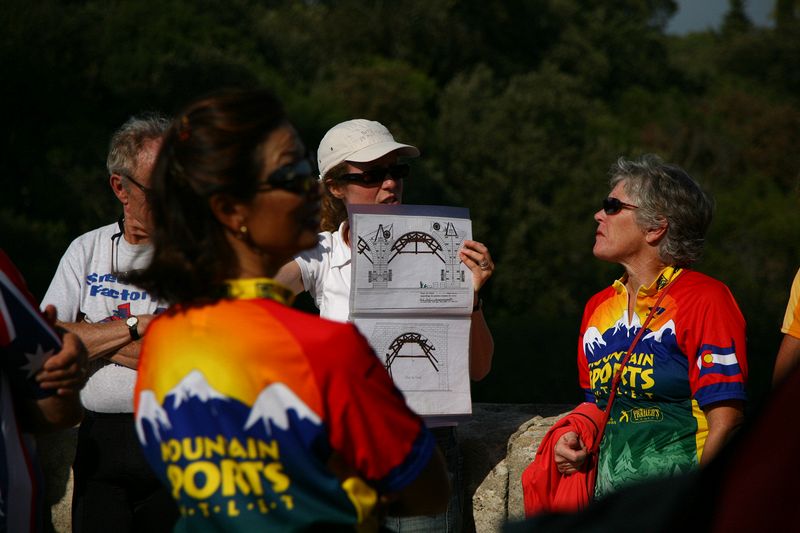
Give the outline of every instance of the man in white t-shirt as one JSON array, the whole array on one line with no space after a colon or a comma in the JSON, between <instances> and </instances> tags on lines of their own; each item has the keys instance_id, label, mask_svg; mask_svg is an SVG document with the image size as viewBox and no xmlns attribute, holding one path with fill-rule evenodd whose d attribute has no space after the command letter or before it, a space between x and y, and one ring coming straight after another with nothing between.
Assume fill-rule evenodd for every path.
<instances>
[{"instance_id":1,"label":"man in white t-shirt","mask_svg":"<svg viewBox=\"0 0 800 533\"><path fill-rule=\"evenodd\" d=\"M153 252L149 239L151 220L148 202L150 177L164 134L171 123L164 117L154 113L130 118L112 137L107 162L111 188L122 205L122 214L117 222L93 230L75 239L64 254L41 305L56 305L60 325L78 335L87 347L89 358L89 379L80 397L87 413L78 433L78 443L74 465L73 532L124 530L170 531L177 515L173 500L149 469L136 438L133 417L133 395L141 339L151 319L165 308L149 294L120 279L127 272L146 267Z\"/></svg>"}]
</instances>

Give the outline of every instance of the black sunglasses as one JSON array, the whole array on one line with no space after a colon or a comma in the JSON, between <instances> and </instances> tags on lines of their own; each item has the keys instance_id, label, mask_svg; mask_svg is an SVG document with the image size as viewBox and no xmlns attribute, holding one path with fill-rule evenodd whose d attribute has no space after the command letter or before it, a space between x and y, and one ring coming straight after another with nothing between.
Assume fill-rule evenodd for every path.
<instances>
[{"instance_id":1,"label":"black sunglasses","mask_svg":"<svg viewBox=\"0 0 800 533\"><path fill-rule=\"evenodd\" d=\"M306 159L301 159L295 162L285 165L272 172L265 180L257 183L257 191L266 191L275 189L279 189L298 194L305 195L318 186L317 178L312 169L311 163Z\"/></svg>"},{"instance_id":2,"label":"black sunglasses","mask_svg":"<svg viewBox=\"0 0 800 533\"><path fill-rule=\"evenodd\" d=\"M343 175L338 179L366 186L381 185L389 175L393 180L398 180L406 178L410 173L410 165L403 163L386 166L388 167L377 167L366 170L360 173L351 173Z\"/></svg>"},{"instance_id":3,"label":"black sunglasses","mask_svg":"<svg viewBox=\"0 0 800 533\"><path fill-rule=\"evenodd\" d=\"M614 215L620 212L623 208L632 209L636 209L639 207L634 205L623 202L617 198L613 197L608 197L603 200L603 208L604 212L608 215Z\"/></svg>"},{"instance_id":4,"label":"black sunglasses","mask_svg":"<svg viewBox=\"0 0 800 533\"><path fill-rule=\"evenodd\" d=\"M120 176L126 179L131 183L141 190L147 200L150 200L152 197L152 189L147 187L146 187L130 176L124 174L120 174Z\"/></svg>"}]
</instances>

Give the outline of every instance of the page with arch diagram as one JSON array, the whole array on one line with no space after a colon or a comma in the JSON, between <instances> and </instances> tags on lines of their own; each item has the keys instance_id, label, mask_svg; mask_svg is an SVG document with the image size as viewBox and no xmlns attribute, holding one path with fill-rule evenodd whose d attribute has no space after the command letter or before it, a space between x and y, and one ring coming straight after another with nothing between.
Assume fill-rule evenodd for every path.
<instances>
[{"instance_id":1,"label":"page with arch diagram","mask_svg":"<svg viewBox=\"0 0 800 533\"><path fill-rule=\"evenodd\" d=\"M471 414L468 351L473 292L471 271L460 261L458 253L464 240L473 238L468 209L436 206L400 205L392 206L350 206L351 271L350 318L367 338L396 385L403 392L410 407L430 421L456 420Z\"/></svg>"}]
</instances>

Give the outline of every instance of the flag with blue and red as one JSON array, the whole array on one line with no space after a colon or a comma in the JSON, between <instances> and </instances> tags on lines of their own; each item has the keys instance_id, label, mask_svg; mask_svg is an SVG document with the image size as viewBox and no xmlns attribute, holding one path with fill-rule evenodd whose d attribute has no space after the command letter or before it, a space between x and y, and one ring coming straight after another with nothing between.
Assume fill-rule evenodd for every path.
<instances>
[{"instance_id":1,"label":"flag with blue and red","mask_svg":"<svg viewBox=\"0 0 800 533\"><path fill-rule=\"evenodd\" d=\"M0 347L2 347L2 358L0 362L13 387L23 388L26 396L38 399L55 394L56 390L45 390L38 386L35 376L48 358L60 350L61 340L59 336L37 308L32 297L26 287L22 277L5 254L0 249Z\"/></svg>"}]
</instances>

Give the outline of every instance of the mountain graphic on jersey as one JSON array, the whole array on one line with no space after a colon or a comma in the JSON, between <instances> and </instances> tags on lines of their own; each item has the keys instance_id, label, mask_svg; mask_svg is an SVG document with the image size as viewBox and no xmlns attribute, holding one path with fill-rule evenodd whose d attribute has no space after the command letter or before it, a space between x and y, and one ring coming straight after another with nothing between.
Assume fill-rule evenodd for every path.
<instances>
[{"instance_id":1,"label":"mountain graphic on jersey","mask_svg":"<svg viewBox=\"0 0 800 533\"><path fill-rule=\"evenodd\" d=\"M582 338L583 348L589 370L590 386L594 396L603 407L608 395L613 377L632 341L642 326L638 315L634 314L629 323L625 312L615 320L612 325L601 332L599 328L593 326L586 329ZM657 373L671 369L667 365L655 365L656 358L666 355L677 343L674 321L668 320L660 325L655 330L647 329L640 340L623 370L621 388L628 397L652 399L656 396ZM671 381L666 375L661 381L665 384ZM687 392L684 387L680 387L678 394ZM662 308L656 311L657 315L665 312Z\"/></svg>"},{"instance_id":2,"label":"mountain graphic on jersey","mask_svg":"<svg viewBox=\"0 0 800 533\"><path fill-rule=\"evenodd\" d=\"M200 529L234 520L239 530L252 523L253 527L263 527L265 519L274 518L276 524L302 524L304 514L316 521L353 522L352 507L338 480L327 472L323 463L301 451L309 448L325 450L328 446L321 419L283 383L273 383L263 389L251 406L214 389L200 370L193 370L164 395L163 403L159 403L153 390L141 388L136 417L136 429L150 465L162 465L158 474L178 501L183 516L213 519L194 522ZM294 512L298 502L303 502L303 514Z\"/></svg>"}]
</instances>

